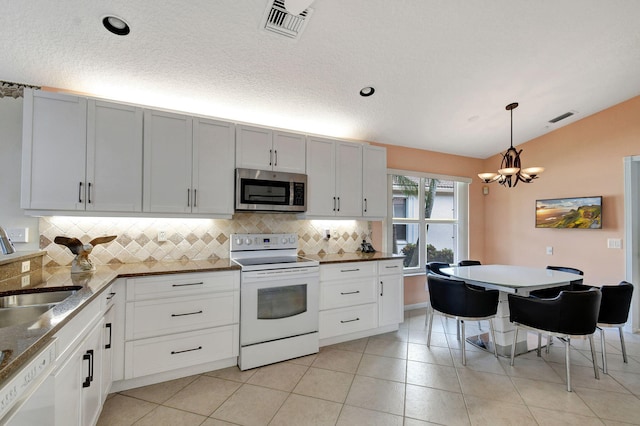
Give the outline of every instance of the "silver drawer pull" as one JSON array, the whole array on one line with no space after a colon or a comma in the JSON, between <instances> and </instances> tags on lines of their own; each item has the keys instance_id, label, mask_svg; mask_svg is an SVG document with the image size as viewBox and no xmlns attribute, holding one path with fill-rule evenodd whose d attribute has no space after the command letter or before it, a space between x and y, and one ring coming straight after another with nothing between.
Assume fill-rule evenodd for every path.
<instances>
[{"instance_id":1,"label":"silver drawer pull","mask_svg":"<svg viewBox=\"0 0 640 426\"><path fill-rule=\"evenodd\" d=\"M391 269L398 268L398 265L393 265L395 266L385 266L386 269Z\"/></svg>"},{"instance_id":2,"label":"silver drawer pull","mask_svg":"<svg viewBox=\"0 0 640 426\"><path fill-rule=\"evenodd\" d=\"M171 314L171 317L178 317L190 315L201 314L204 312L201 310L199 311L186 313L178 314Z\"/></svg>"},{"instance_id":3,"label":"silver drawer pull","mask_svg":"<svg viewBox=\"0 0 640 426\"><path fill-rule=\"evenodd\" d=\"M339 322L343 323L347 323L351 322L358 321L361 319L359 318L354 318L356 319L346 320L342 320Z\"/></svg>"},{"instance_id":4,"label":"silver drawer pull","mask_svg":"<svg viewBox=\"0 0 640 426\"><path fill-rule=\"evenodd\" d=\"M202 346L198 346L200 347L185 350L177 351L171 351L171 354L178 354L193 351L201 350L202 348Z\"/></svg>"},{"instance_id":5,"label":"silver drawer pull","mask_svg":"<svg viewBox=\"0 0 640 426\"><path fill-rule=\"evenodd\" d=\"M110 300L117 294L113 292L112 292L111 291L106 299L106 300Z\"/></svg>"},{"instance_id":6,"label":"silver drawer pull","mask_svg":"<svg viewBox=\"0 0 640 426\"><path fill-rule=\"evenodd\" d=\"M357 294L361 292L359 291L353 291L351 292L342 292L339 294L344 295Z\"/></svg>"},{"instance_id":7,"label":"silver drawer pull","mask_svg":"<svg viewBox=\"0 0 640 426\"><path fill-rule=\"evenodd\" d=\"M175 284L172 284L172 287L180 287L187 286L202 285L205 283L203 282L198 282L196 283Z\"/></svg>"},{"instance_id":8,"label":"silver drawer pull","mask_svg":"<svg viewBox=\"0 0 640 426\"><path fill-rule=\"evenodd\" d=\"M341 272L356 272L361 270L358 268L354 269L341 270Z\"/></svg>"}]
</instances>

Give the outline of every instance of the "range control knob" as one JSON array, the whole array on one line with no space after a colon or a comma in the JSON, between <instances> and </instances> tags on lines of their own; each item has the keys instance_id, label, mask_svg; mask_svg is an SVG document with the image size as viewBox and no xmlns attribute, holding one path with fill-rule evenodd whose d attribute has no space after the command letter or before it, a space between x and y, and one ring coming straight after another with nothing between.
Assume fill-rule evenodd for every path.
<instances>
[{"instance_id":1,"label":"range control knob","mask_svg":"<svg viewBox=\"0 0 640 426\"><path fill-rule=\"evenodd\" d=\"M283 237L282 239L281 237L281 242L282 244L286 244L287 242L287 238Z\"/></svg>"},{"instance_id":2,"label":"range control knob","mask_svg":"<svg viewBox=\"0 0 640 426\"><path fill-rule=\"evenodd\" d=\"M289 241L290 243L294 243L295 241L295 235L294 237L293 235L289 237Z\"/></svg>"},{"instance_id":3,"label":"range control knob","mask_svg":"<svg viewBox=\"0 0 640 426\"><path fill-rule=\"evenodd\" d=\"M245 242L247 245L251 245L252 244L252 240L249 238L248 237L245 241Z\"/></svg>"},{"instance_id":4,"label":"range control knob","mask_svg":"<svg viewBox=\"0 0 640 426\"><path fill-rule=\"evenodd\" d=\"M238 245L242 245L243 243L243 239L241 238L236 238L235 240L235 244Z\"/></svg>"}]
</instances>

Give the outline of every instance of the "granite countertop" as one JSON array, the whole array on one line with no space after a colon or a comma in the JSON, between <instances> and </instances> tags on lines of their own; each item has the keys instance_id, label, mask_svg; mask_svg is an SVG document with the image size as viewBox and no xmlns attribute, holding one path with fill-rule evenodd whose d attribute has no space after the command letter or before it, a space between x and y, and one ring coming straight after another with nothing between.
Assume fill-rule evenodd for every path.
<instances>
[{"instance_id":1,"label":"granite countertop","mask_svg":"<svg viewBox=\"0 0 640 426\"><path fill-rule=\"evenodd\" d=\"M386 260L401 259L405 256L388 253L380 252L368 253L358 252L353 253L327 254L304 255L306 258L319 261L322 264L326 264L348 262L373 261Z\"/></svg>"},{"instance_id":2,"label":"granite countertop","mask_svg":"<svg viewBox=\"0 0 640 426\"><path fill-rule=\"evenodd\" d=\"M102 265L93 272L72 275L69 267L43 268L8 279L0 281L0 296L21 293L77 286L81 287L75 294L42 315L36 321L0 328L0 386L23 366L33 356L50 341L57 332L86 305L92 301L114 281L122 277L133 277L181 273L233 270L240 270L239 266L229 259L208 260ZM318 261L322 264L399 259L403 256L380 252L370 253L354 253L305 255L305 257Z\"/></svg>"},{"instance_id":3,"label":"granite countertop","mask_svg":"<svg viewBox=\"0 0 640 426\"><path fill-rule=\"evenodd\" d=\"M239 266L228 259L187 261L105 265L97 267L96 271L72 275L69 267L44 268L6 280L0 281L0 296L20 293L51 290L53 288L61 288L79 286L80 288L75 294L42 315L35 321L0 328L0 386L42 349L59 330L85 306L92 301L101 293L117 278L196 272L239 270ZM26 286L23 280L27 280Z\"/></svg>"}]
</instances>

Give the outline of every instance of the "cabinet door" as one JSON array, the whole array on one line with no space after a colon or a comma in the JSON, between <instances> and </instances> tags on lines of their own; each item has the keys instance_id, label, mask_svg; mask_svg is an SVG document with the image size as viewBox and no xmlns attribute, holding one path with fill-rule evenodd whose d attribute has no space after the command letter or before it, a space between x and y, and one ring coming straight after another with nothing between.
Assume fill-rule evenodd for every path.
<instances>
[{"instance_id":1,"label":"cabinet door","mask_svg":"<svg viewBox=\"0 0 640 426\"><path fill-rule=\"evenodd\" d=\"M336 143L336 194L338 203L336 215L340 216L357 217L362 216L362 207L363 203L362 194L362 145L343 142Z\"/></svg>"},{"instance_id":2,"label":"cabinet door","mask_svg":"<svg viewBox=\"0 0 640 426\"><path fill-rule=\"evenodd\" d=\"M143 211L148 212L187 213L191 212L192 189L191 180L192 164L192 118L181 115L150 110L145 110L144 115L144 172Z\"/></svg>"},{"instance_id":3,"label":"cabinet door","mask_svg":"<svg viewBox=\"0 0 640 426\"><path fill-rule=\"evenodd\" d=\"M387 213L387 190L386 157L386 149L382 147L364 145L363 148L363 216L367 217L384 218Z\"/></svg>"},{"instance_id":4,"label":"cabinet door","mask_svg":"<svg viewBox=\"0 0 640 426\"><path fill-rule=\"evenodd\" d=\"M141 108L94 100L89 100L88 108L87 143L87 174L86 183L87 187L86 210L130 212L140 212L142 208L142 140L143 114Z\"/></svg>"},{"instance_id":5,"label":"cabinet door","mask_svg":"<svg viewBox=\"0 0 640 426\"><path fill-rule=\"evenodd\" d=\"M236 167L263 170L272 170L273 164L272 130L268 129L240 125L236 127Z\"/></svg>"},{"instance_id":6,"label":"cabinet door","mask_svg":"<svg viewBox=\"0 0 640 426\"><path fill-rule=\"evenodd\" d=\"M378 307L379 309L379 327L387 325L402 323L404 319L404 307L403 278L402 274L394 274L390 275L384 275L379 277Z\"/></svg>"},{"instance_id":7,"label":"cabinet door","mask_svg":"<svg viewBox=\"0 0 640 426\"><path fill-rule=\"evenodd\" d=\"M25 209L85 210L85 180L87 100L79 97L39 91L25 90L23 112L22 190L21 195L21 207Z\"/></svg>"},{"instance_id":8,"label":"cabinet door","mask_svg":"<svg viewBox=\"0 0 640 426\"><path fill-rule=\"evenodd\" d=\"M195 118L193 125L193 192L192 213L233 214L234 180L234 125L231 123Z\"/></svg>"},{"instance_id":9,"label":"cabinet door","mask_svg":"<svg viewBox=\"0 0 640 426\"><path fill-rule=\"evenodd\" d=\"M70 425L95 425L101 408L101 378L102 372L101 368L102 362L101 346L102 338L102 320L91 329L91 330L75 351L69 356L60 369L54 374L55 385L55 425L65 426Z\"/></svg>"},{"instance_id":10,"label":"cabinet door","mask_svg":"<svg viewBox=\"0 0 640 426\"><path fill-rule=\"evenodd\" d=\"M306 173L306 152L305 135L275 131L273 133L273 169L278 171L303 174Z\"/></svg>"},{"instance_id":11,"label":"cabinet door","mask_svg":"<svg viewBox=\"0 0 640 426\"><path fill-rule=\"evenodd\" d=\"M330 140L310 137L307 142L306 148L307 164L308 185L307 196L307 216L334 216L336 212L335 177L335 152L334 148L335 142Z\"/></svg>"},{"instance_id":12,"label":"cabinet door","mask_svg":"<svg viewBox=\"0 0 640 426\"><path fill-rule=\"evenodd\" d=\"M103 403L110 390L113 379L112 377L113 367L114 337L115 315L116 311L115 306L112 305L104 315L102 343L102 364L101 387L101 403Z\"/></svg>"}]
</instances>

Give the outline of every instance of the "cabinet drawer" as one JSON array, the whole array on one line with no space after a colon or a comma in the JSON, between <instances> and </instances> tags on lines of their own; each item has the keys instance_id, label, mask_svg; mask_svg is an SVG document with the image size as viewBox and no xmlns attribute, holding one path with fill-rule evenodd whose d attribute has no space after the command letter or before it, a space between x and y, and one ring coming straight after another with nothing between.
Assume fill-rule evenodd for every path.
<instances>
[{"instance_id":1,"label":"cabinet drawer","mask_svg":"<svg viewBox=\"0 0 640 426\"><path fill-rule=\"evenodd\" d=\"M375 294L376 282L371 276L367 278L345 281L327 281L321 283L321 287L320 310L330 309L375 302L376 298Z\"/></svg>"},{"instance_id":2,"label":"cabinet drawer","mask_svg":"<svg viewBox=\"0 0 640 426\"><path fill-rule=\"evenodd\" d=\"M349 262L345 263L322 265L320 268L320 281L342 279L346 280L355 278L370 277L374 277L376 273L377 262Z\"/></svg>"},{"instance_id":3,"label":"cabinet drawer","mask_svg":"<svg viewBox=\"0 0 640 426\"><path fill-rule=\"evenodd\" d=\"M182 274L174 274L163 276L159 276L127 279L127 301L138 300L155 299L198 294L215 291L231 291L239 289L239 272L235 271L227 271L223 272Z\"/></svg>"},{"instance_id":4,"label":"cabinet drawer","mask_svg":"<svg viewBox=\"0 0 640 426\"><path fill-rule=\"evenodd\" d=\"M325 311L320 312L319 338L322 339L341 335L371 329L377 327L377 322L378 312L376 303L369 304L352 307L342 308Z\"/></svg>"},{"instance_id":5,"label":"cabinet drawer","mask_svg":"<svg viewBox=\"0 0 640 426\"><path fill-rule=\"evenodd\" d=\"M395 259L393 260L388 260L378 261L378 274L381 275L402 274L403 268L403 259Z\"/></svg>"},{"instance_id":6,"label":"cabinet drawer","mask_svg":"<svg viewBox=\"0 0 640 426\"><path fill-rule=\"evenodd\" d=\"M130 340L186 331L232 324L238 322L239 291L216 293L206 295L182 297L167 299L128 302L126 314L127 322L126 339Z\"/></svg>"},{"instance_id":7,"label":"cabinet drawer","mask_svg":"<svg viewBox=\"0 0 640 426\"><path fill-rule=\"evenodd\" d=\"M129 379L164 372L238 356L239 336L239 329L237 324L210 329L127 342L125 346L125 379Z\"/></svg>"}]
</instances>

